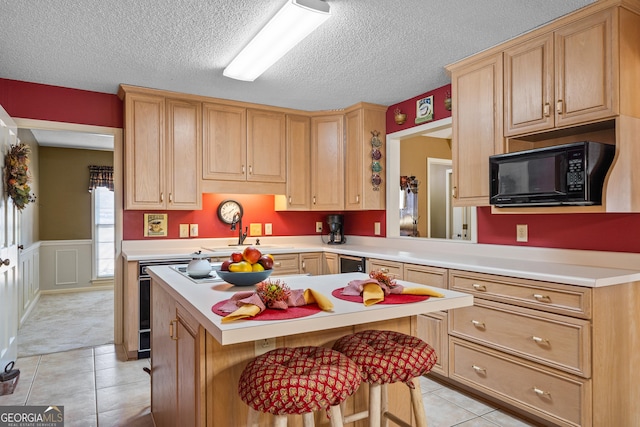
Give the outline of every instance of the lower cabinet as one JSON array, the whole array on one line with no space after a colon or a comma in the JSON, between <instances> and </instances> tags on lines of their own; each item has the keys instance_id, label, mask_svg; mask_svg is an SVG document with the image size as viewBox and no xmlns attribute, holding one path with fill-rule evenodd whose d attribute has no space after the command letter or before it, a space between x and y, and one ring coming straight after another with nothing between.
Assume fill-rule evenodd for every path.
<instances>
[{"instance_id":1,"label":"lower cabinet","mask_svg":"<svg viewBox=\"0 0 640 427\"><path fill-rule=\"evenodd\" d=\"M338 254L325 252L323 255L323 274L340 274L340 266Z\"/></svg>"},{"instance_id":2,"label":"lower cabinet","mask_svg":"<svg viewBox=\"0 0 640 427\"><path fill-rule=\"evenodd\" d=\"M152 309L152 330L151 339L154 350L151 360L151 409L155 426L160 427L205 426L204 394L202 385L205 383L202 353L204 352L204 331L193 317L162 288L152 283L151 297Z\"/></svg>"},{"instance_id":3,"label":"lower cabinet","mask_svg":"<svg viewBox=\"0 0 640 427\"><path fill-rule=\"evenodd\" d=\"M291 274L300 274L299 258L299 254L295 253L296 254L273 254L274 259L273 270L272 276L279 276Z\"/></svg>"},{"instance_id":4,"label":"lower cabinet","mask_svg":"<svg viewBox=\"0 0 640 427\"><path fill-rule=\"evenodd\" d=\"M303 253L299 254L300 261L299 270L300 274L320 275L324 274L323 269L323 255L320 251L315 253Z\"/></svg>"}]
</instances>

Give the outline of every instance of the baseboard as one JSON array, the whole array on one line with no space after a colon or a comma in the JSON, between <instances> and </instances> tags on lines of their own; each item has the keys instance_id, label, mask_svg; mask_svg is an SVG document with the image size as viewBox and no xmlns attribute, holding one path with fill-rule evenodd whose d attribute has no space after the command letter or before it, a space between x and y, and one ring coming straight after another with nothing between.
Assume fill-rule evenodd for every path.
<instances>
[{"instance_id":1,"label":"baseboard","mask_svg":"<svg viewBox=\"0 0 640 427\"><path fill-rule=\"evenodd\" d=\"M63 293L86 292L95 291L110 290L114 291L114 286L112 282L110 285L93 286L89 287L69 288L61 289L45 290L41 290L39 294L59 294Z\"/></svg>"}]
</instances>

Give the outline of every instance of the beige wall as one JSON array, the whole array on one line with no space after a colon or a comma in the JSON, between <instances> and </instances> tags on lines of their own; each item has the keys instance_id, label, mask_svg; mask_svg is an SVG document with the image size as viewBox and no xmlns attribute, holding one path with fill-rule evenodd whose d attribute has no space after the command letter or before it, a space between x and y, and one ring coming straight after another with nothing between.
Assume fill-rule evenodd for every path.
<instances>
[{"instance_id":1,"label":"beige wall","mask_svg":"<svg viewBox=\"0 0 640 427\"><path fill-rule=\"evenodd\" d=\"M29 166L31 174L31 181L29 184L31 188L31 193L35 195L36 199L35 203L29 203L23 210L20 215L20 238L19 242L25 249L40 240L39 229L39 215L40 195L41 195L39 183L39 147L30 130L18 129L18 137L20 141L28 145L31 149L30 165Z\"/></svg>"},{"instance_id":2,"label":"beige wall","mask_svg":"<svg viewBox=\"0 0 640 427\"><path fill-rule=\"evenodd\" d=\"M451 140L445 139L420 136L402 140L400 141L400 175L415 176L419 180L418 195L418 231L420 237L427 237L427 196L426 192L428 187L427 166L427 157L446 159L451 159Z\"/></svg>"},{"instance_id":3,"label":"beige wall","mask_svg":"<svg viewBox=\"0 0 640 427\"><path fill-rule=\"evenodd\" d=\"M40 210L39 222L40 240L64 240L91 239L91 197L88 191L89 177L89 165L113 166L113 152L105 151L74 149L46 147L39 147L39 186L38 203Z\"/></svg>"}]
</instances>

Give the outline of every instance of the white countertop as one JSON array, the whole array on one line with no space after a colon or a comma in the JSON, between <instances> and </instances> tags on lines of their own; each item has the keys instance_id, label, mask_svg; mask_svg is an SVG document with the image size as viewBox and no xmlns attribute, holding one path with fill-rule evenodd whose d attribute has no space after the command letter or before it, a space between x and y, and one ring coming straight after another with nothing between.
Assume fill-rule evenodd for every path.
<instances>
[{"instance_id":1,"label":"white countertop","mask_svg":"<svg viewBox=\"0 0 640 427\"><path fill-rule=\"evenodd\" d=\"M600 287L640 281L640 270L620 267L608 267L603 259L616 257L616 253L600 253L593 251L562 251L540 248L522 248L493 245L446 244L417 242L412 240L378 239L353 239L367 244L328 245L319 243L311 243L307 240L288 240L283 244L268 244L261 247L263 252L276 254L282 253L326 252L460 270L588 287ZM213 256L225 256L238 249L209 242L188 241L180 244L192 246L133 245L129 248L123 248L123 254L128 261L159 260L168 259L187 258L190 253L200 250ZM640 266L640 262L634 263L636 254L619 254L619 258L632 261L625 263ZM214 251L203 250L206 247L214 247Z\"/></svg>"},{"instance_id":2,"label":"white countertop","mask_svg":"<svg viewBox=\"0 0 640 427\"><path fill-rule=\"evenodd\" d=\"M222 317L212 312L211 307L219 302L230 298L234 292L251 290L255 287L238 287L225 283L205 283L197 284L167 266L156 266L148 268L150 275L196 318L199 323L222 345L226 345L296 334L319 331L347 326L410 316L436 311L458 308L473 305L473 295L437 288L446 297L442 298L432 297L424 301L406 304L378 304L367 307L360 303L351 302L335 298L330 294L334 289L346 286L350 280L365 278L369 276L362 273L351 273L332 275L310 276L299 275L291 276L278 276L278 279L285 281L291 289L303 289L312 288L319 291L333 302L334 308L333 312L321 312L307 317L287 320L267 321L243 320L222 324ZM404 281L397 282L406 286L423 286Z\"/></svg>"}]
</instances>

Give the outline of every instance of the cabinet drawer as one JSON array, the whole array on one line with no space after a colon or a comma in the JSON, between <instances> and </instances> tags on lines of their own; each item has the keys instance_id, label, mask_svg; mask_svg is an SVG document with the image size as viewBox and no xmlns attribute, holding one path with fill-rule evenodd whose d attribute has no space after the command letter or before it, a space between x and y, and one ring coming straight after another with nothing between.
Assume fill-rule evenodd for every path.
<instances>
[{"instance_id":1,"label":"cabinet drawer","mask_svg":"<svg viewBox=\"0 0 640 427\"><path fill-rule=\"evenodd\" d=\"M475 297L506 302L555 313L569 315L587 319L591 317L591 306L592 290L589 288L523 279L519 279L485 274L451 270L449 274L449 283L450 289L473 294Z\"/></svg>"},{"instance_id":2,"label":"cabinet drawer","mask_svg":"<svg viewBox=\"0 0 640 427\"><path fill-rule=\"evenodd\" d=\"M591 405L591 380L575 377L479 346L459 339L450 338L450 378L460 382L500 400L506 402L535 415L562 426L591 426L591 419L588 415Z\"/></svg>"},{"instance_id":3,"label":"cabinet drawer","mask_svg":"<svg viewBox=\"0 0 640 427\"><path fill-rule=\"evenodd\" d=\"M515 355L587 378L591 377L591 354L590 323L584 320L535 311L499 303L477 300L474 306L450 310L450 334L477 342Z\"/></svg>"},{"instance_id":4,"label":"cabinet drawer","mask_svg":"<svg viewBox=\"0 0 640 427\"><path fill-rule=\"evenodd\" d=\"M448 346L447 323L447 312L436 312L417 316L416 332L416 336L429 344L435 350L437 357L437 363L432 367L431 372L437 373L446 377L448 376Z\"/></svg>"},{"instance_id":5,"label":"cabinet drawer","mask_svg":"<svg viewBox=\"0 0 640 427\"><path fill-rule=\"evenodd\" d=\"M299 272L299 254L273 254L274 259L273 270L274 270L273 275L298 274Z\"/></svg>"},{"instance_id":6,"label":"cabinet drawer","mask_svg":"<svg viewBox=\"0 0 640 427\"><path fill-rule=\"evenodd\" d=\"M447 270L442 268L433 267L410 264L404 264L403 273L403 280L430 286L442 288L447 288Z\"/></svg>"},{"instance_id":7,"label":"cabinet drawer","mask_svg":"<svg viewBox=\"0 0 640 427\"><path fill-rule=\"evenodd\" d=\"M384 273L391 275L393 278L401 280L404 278L403 273L403 264L398 262L374 259L367 259L367 272L370 272L374 270L380 270Z\"/></svg>"}]
</instances>

